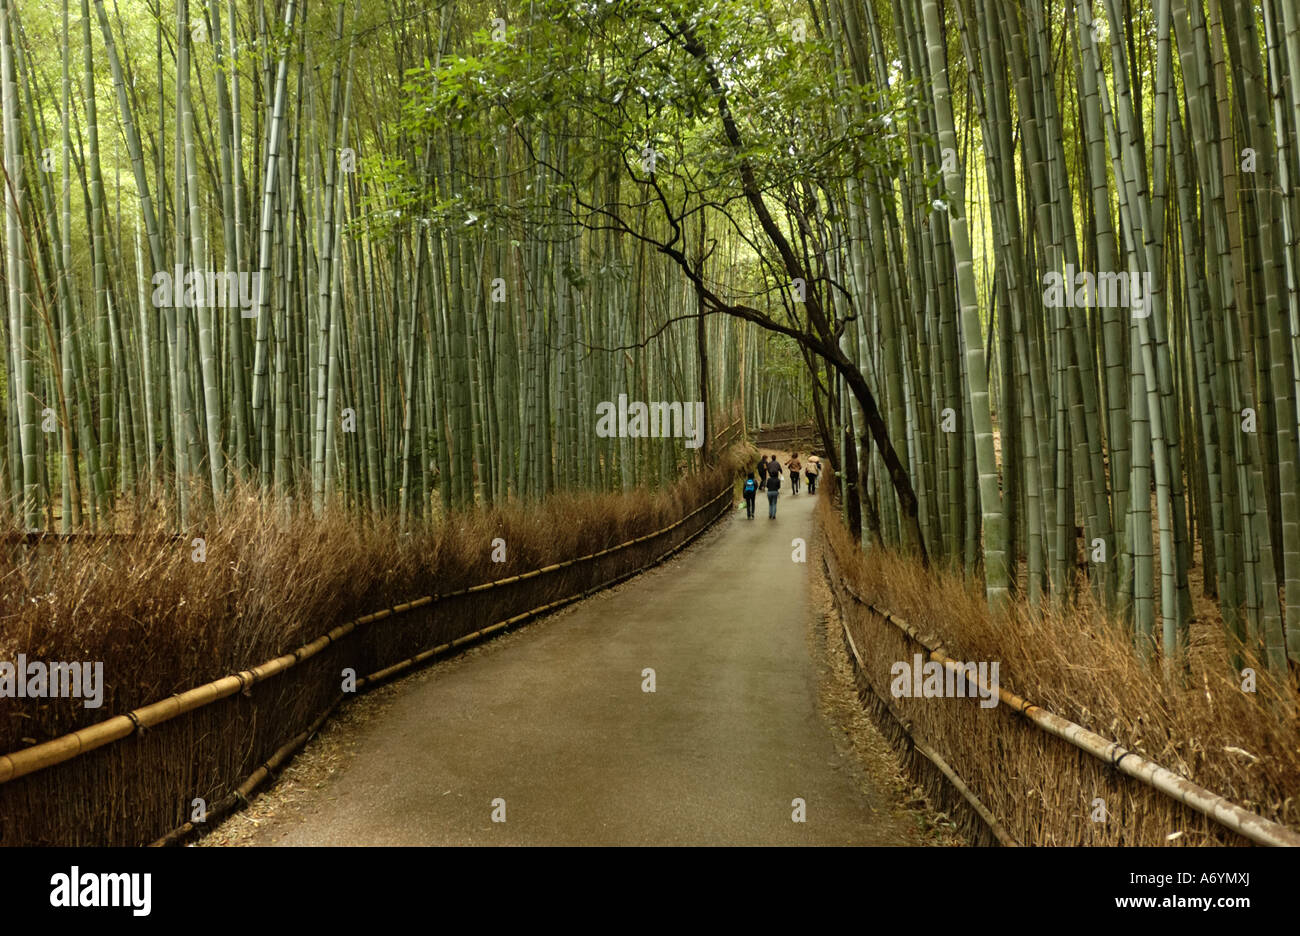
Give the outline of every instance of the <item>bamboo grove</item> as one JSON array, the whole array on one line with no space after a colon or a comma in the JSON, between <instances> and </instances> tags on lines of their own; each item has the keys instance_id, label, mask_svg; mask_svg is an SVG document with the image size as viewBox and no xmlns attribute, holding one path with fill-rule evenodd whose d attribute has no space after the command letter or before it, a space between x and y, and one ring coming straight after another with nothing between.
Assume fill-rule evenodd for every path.
<instances>
[{"instance_id":1,"label":"bamboo grove","mask_svg":"<svg viewBox=\"0 0 1300 936\"><path fill-rule=\"evenodd\" d=\"M620 0L616 3L302 0L150 0L130 9L95 0L53 10L0 0L0 81L4 116L6 425L2 484L16 525L102 526L124 495L145 493L185 518L243 485L267 494L420 518L490 500L660 481L681 472L690 453L597 436L592 407L617 395L705 402L712 428L813 415L838 478L845 521L866 548L896 547L982 578L991 606L1095 601L1125 621L1141 654L1174 663L1187 649L1195 608L1216 605L1231 647L1279 674L1300 659L1300 447L1299 144L1300 11L1287 0ZM233 306L190 305L166 279L219 269L257 276Z\"/></svg>"},{"instance_id":2,"label":"bamboo grove","mask_svg":"<svg viewBox=\"0 0 1300 936\"><path fill-rule=\"evenodd\" d=\"M469 138L448 125L414 127L401 119L408 72L421 62L436 70L490 12L441 6L365 9L357 2L193 0L117 5L110 0L65 0L60 8L3 0L0 11L5 187L5 426L2 491L15 527L106 530L121 522L119 505L144 499L171 511L182 528L198 508L218 510L237 488L322 507L330 501L414 519L509 497L535 498L565 488L613 489L675 478L700 451L596 436L593 407L624 392L643 400L708 401L711 432L730 422L746 367L756 372L764 353L757 331L728 320L679 321L696 300L659 257L541 215L559 195L508 138Z\"/></svg>"},{"instance_id":3,"label":"bamboo grove","mask_svg":"<svg viewBox=\"0 0 1300 936\"><path fill-rule=\"evenodd\" d=\"M1231 648L1279 674L1300 657L1300 552L1295 479L1300 311L1296 294L1297 144L1300 14L1283 3L984 0L815 0L811 3L544 5L551 19L524 23L504 50L483 47L464 67L487 91L453 81L450 99L465 112L519 121L558 95L582 118L586 162L614 153L645 197L634 202L576 194L587 225L624 232L676 261L706 313L738 318L790 339L813 376L811 407L842 480L846 522L865 542L903 546L928 562L956 563L983 578L990 604L1072 602L1084 593L1128 622L1140 653L1174 663L1187 648L1196 601L1216 601ZM743 242L752 263L737 283L697 269L690 251L705 233ZM646 140L666 151L657 168L630 157ZM580 175L533 151L533 158L572 185Z\"/></svg>"},{"instance_id":4,"label":"bamboo grove","mask_svg":"<svg viewBox=\"0 0 1300 936\"><path fill-rule=\"evenodd\" d=\"M1153 3L972 0L879 3L847 1L823 5L819 18L838 72L861 84L910 86L916 92L896 161L823 196L848 219L839 250L827 252L826 265L841 273L860 318L844 337L874 380L891 434L903 447L929 552L983 570L990 603L1023 588L1030 603L1067 599L1083 586L1130 622L1138 648L1172 661L1186 648L1193 603L1189 570L1198 568L1203 595L1216 598L1231 642L1278 673L1300 658L1300 540L1296 480L1300 315L1296 290L1300 95L1290 77L1300 73L1300 10L1284 1L1157 0ZM877 452L863 448L863 494L873 535L896 542L900 512ZM879 122L883 116L846 105L830 119ZM862 417L849 410L842 422L860 436Z\"/></svg>"}]
</instances>

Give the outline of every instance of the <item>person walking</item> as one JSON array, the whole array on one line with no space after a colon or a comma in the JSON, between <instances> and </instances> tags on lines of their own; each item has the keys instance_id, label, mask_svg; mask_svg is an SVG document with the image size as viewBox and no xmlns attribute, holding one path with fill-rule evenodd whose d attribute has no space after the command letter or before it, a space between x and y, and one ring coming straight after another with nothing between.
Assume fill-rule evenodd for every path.
<instances>
[{"instance_id":1,"label":"person walking","mask_svg":"<svg viewBox=\"0 0 1300 936\"><path fill-rule=\"evenodd\" d=\"M798 453L796 452L787 464L790 474L791 487L793 495L797 495L799 491L802 466L798 458Z\"/></svg>"},{"instance_id":2,"label":"person walking","mask_svg":"<svg viewBox=\"0 0 1300 936\"><path fill-rule=\"evenodd\" d=\"M756 469L756 478L759 485L764 485L767 474L767 455L762 455Z\"/></svg>"},{"instance_id":3,"label":"person walking","mask_svg":"<svg viewBox=\"0 0 1300 936\"><path fill-rule=\"evenodd\" d=\"M753 472L748 473L744 484L743 493L747 515L747 519L755 519L755 507L757 488L757 483Z\"/></svg>"},{"instance_id":4,"label":"person walking","mask_svg":"<svg viewBox=\"0 0 1300 936\"><path fill-rule=\"evenodd\" d=\"M807 480L807 490L810 495L815 494L816 490L816 485L820 471L820 466L818 457L814 455L810 455L805 470L805 476Z\"/></svg>"},{"instance_id":5,"label":"person walking","mask_svg":"<svg viewBox=\"0 0 1300 936\"><path fill-rule=\"evenodd\" d=\"M776 455L772 455L767 462L767 472L768 476L775 476L779 479L783 472L778 459Z\"/></svg>"},{"instance_id":6,"label":"person walking","mask_svg":"<svg viewBox=\"0 0 1300 936\"><path fill-rule=\"evenodd\" d=\"M769 504L769 519L776 519L777 503L781 486L781 479L778 465L778 470L774 472L769 472L766 484L767 495ZM775 456L769 464L777 465Z\"/></svg>"}]
</instances>

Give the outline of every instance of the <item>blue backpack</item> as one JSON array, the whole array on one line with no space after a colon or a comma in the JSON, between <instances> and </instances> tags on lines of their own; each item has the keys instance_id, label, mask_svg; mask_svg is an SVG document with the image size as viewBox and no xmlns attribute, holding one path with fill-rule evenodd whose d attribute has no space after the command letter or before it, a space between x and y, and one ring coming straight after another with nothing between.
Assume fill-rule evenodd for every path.
<instances>
[{"instance_id":1,"label":"blue backpack","mask_svg":"<svg viewBox=\"0 0 1300 936\"><path fill-rule=\"evenodd\" d=\"M747 495L756 494L756 483L754 479L750 478L745 480L744 493Z\"/></svg>"}]
</instances>

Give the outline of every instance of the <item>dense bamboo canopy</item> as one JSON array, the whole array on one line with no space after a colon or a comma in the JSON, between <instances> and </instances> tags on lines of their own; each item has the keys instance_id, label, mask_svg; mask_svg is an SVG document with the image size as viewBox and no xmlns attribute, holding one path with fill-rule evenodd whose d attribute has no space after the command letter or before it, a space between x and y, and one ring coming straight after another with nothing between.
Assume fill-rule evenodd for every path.
<instances>
[{"instance_id":1,"label":"dense bamboo canopy","mask_svg":"<svg viewBox=\"0 0 1300 936\"><path fill-rule=\"evenodd\" d=\"M1141 653L1173 662L1187 647L1194 618L1219 615L1233 648L1279 673L1300 659L1300 410L1300 186L1300 9L1286 0L1060 0L754 0L494 3L332 0L86 0L40 5L0 0L0 95L3 104L5 425L0 486L13 526L105 529L122 522L119 506L152 498L185 524L239 492L427 520L479 504L579 487L609 489L675 478L710 447L648 446L597 431L596 406L619 398L702 403L710 440L743 412L747 424L813 417L839 479L846 522L867 547L895 546L982 577L991 605L1097 600L1128 622Z\"/></svg>"}]
</instances>

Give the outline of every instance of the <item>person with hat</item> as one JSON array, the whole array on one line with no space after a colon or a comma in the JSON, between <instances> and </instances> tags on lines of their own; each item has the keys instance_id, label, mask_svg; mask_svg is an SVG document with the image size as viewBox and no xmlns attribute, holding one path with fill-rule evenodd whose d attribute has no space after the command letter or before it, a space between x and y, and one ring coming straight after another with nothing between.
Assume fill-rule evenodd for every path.
<instances>
[{"instance_id":1,"label":"person with hat","mask_svg":"<svg viewBox=\"0 0 1300 936\"><path fill-rule=\"evenodd\" d=\"M820 459L814 455L809 455L804 471L807 481L807 489L809 494L816 494L816 484L820 471Z\"/></svg>"}]
</instances>

